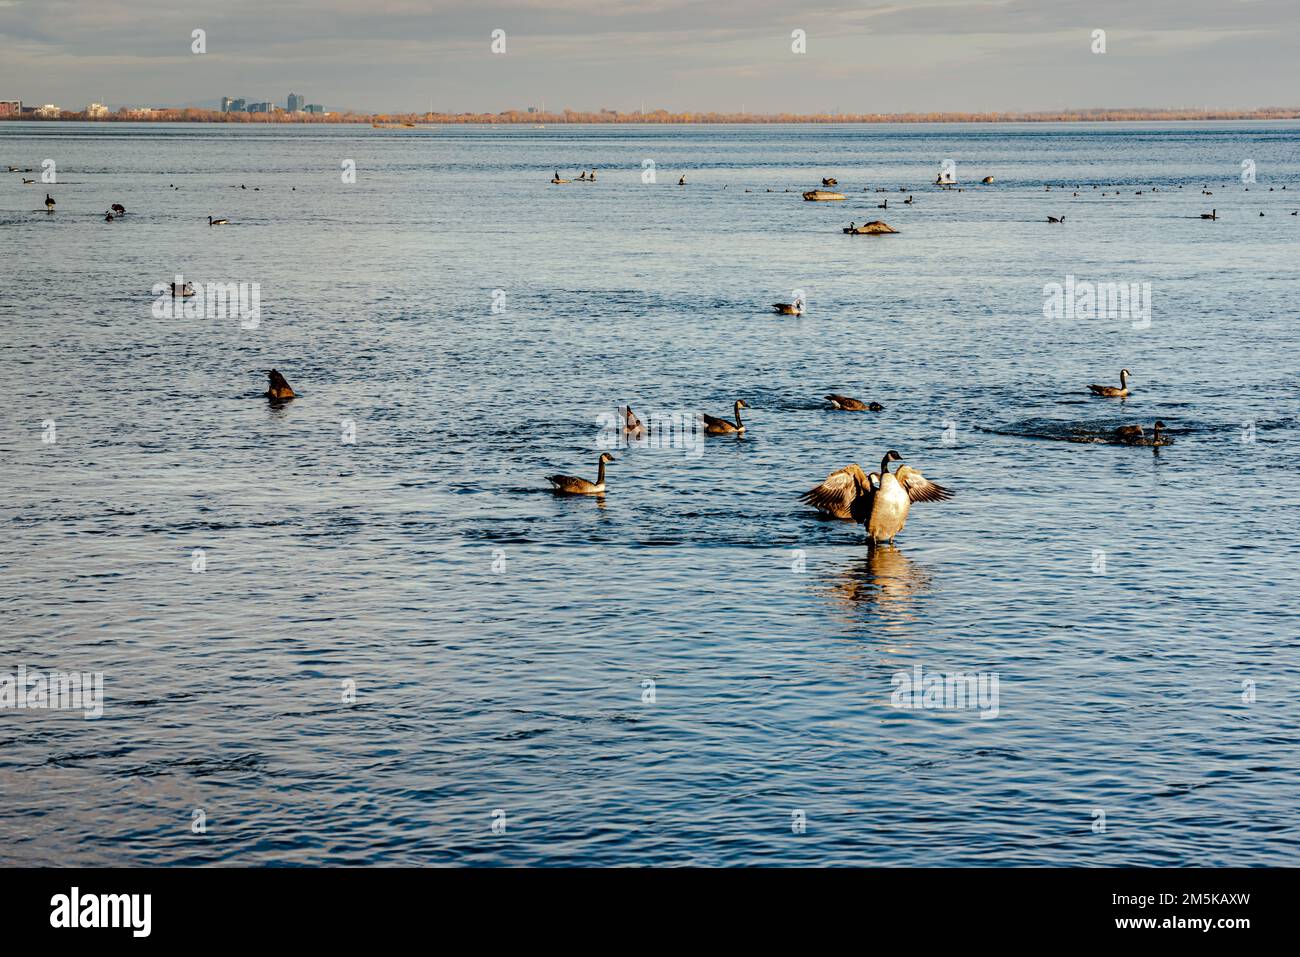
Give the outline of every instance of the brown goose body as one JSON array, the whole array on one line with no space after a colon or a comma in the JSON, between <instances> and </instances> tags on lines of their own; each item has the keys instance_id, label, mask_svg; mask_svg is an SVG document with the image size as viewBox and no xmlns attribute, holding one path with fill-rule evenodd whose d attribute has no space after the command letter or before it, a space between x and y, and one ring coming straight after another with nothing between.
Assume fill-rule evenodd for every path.
<instances>
[{"instance_id":1,"label":"brown goose body","mask_svg":"<svg viewBox=\"0 0 1300 957\"><path fill-rule=\"evenodd\" d=\"M638 439L645 437L645 427L635 415L629 405L624 408L624 423L623 428L624 434L627 438Z\"/></svg>"},{"instance_id":2,"label":"brown goose body","mask_svg":"<svg viewBox=\"0 0 1300 957\"><path fill-rule=\"evenodd\" d=\"M777 303L773 304L774 311L779 314L801 316L804 312L803 299L797 299L792 303Z\"/></svg>"},{"instance_id":3,"label":"brown goose body","mask_svg":"<svg viewBox=\"0 0 1300 957\"><path fill-rule=\"evenodd\" d=\"M546 477L553 487L553 491L558 494L581 495L599 495L604 493L606 489L605 472L606 463L614 462L614 458L608 453L602 453L598 461L598 473L595 483L579 477L559 474Z\"/></svg>"},{"instance_id":4,"label":"brown goose body","mask_svg":"<svg viewBox=\"0 0 1300 957\"><path fill-rule=\"evenodd\" d=\"M829 401L834 409L853 411L883 411L883 406L876 402L867 403L855 398L838 394L829 394L823 397Z\"/></svg>"},{"instance_id":5,"label":"brown goose body","mask_svg":"<svg viewBox=\"0 0 1300 957\"><path fill-rule=\"evenodd\" d=\"M275 401L284 401L295 398L296 395L283 375L273 368L268 371L269 388L265 394L266 398Z\"/></svg>"},{"instance_id":6,"label":"brown goose body","mask_svg":"<svg viewBox=\"0 0 1300 957\"><path fill-rule=\"evenodd\" d=\"M1156 447L1156 448L1174 444L1174 439L1165 433L1166 425L1158 419L1154 424L1151 436L1147 437L1141 427L1136 425L1120 427L1114 431L1115 438L1125 444Z\"/></svg>"},{"instance_id":7,"label":"brown goose body","mask_svg":"<svg viewBox=\"0 0 1300 957\"><path fill-rule=\"evenodd\" d=\"M917 470L904 465L891 474L888 467L891 461L901 461L901 456L891 449L882 459L879 489L871 496L871 508L865 522L868 539L873 546L886 540L892 544L895 536L902 531L909 515L911 503L918 501L943 501L952 498L952 491L928 480Z\"/></svg>"},{"instance_id":8,"label":"brown goose body","mask_svg":"<svg viewBox=\"0 0 1300 957\"><path fill-rule=\"evenodd\" d=\"M1129 396L1129 390L1127 384L1127 380L1131 373L1126 369L1122 369L1120 375L1121 384L1119 387L1096 384L1090 384L1089 389L1095 395L1106 397L1119 397L1121 398Z\"/></svg>"},{"instance_id":9,"label":"brown goose body","mask_svg":"<svg viewBox=\"0 0 1300 957\"><path fill-rule=\"evenodd\" d=\"M735 422L704 414L703 418L705 425L705 435L740 434L745 431L745 427L740 418L740 408L749 408L743 400L737 400L734 406Z\"/></svg>"}]
</instances>

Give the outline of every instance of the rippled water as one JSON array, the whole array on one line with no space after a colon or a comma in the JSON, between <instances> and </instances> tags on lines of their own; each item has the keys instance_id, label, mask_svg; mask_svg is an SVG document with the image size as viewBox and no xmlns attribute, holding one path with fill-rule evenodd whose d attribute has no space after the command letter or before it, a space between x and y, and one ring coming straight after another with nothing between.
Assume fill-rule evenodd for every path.
<instances>
[{"instance_id":1,"label":"rippled water","mask_svg":"<svg viewBox=\"0 0 1300 957\"><path fill-rule=\"evenodd\" d=\"M1300 124L502 129L246 128L0 123L0 168L57 162L56 186L0 179L3 591L0 669L103 671L105 714L0 710L0 862L83 864L1294 864L1297 855L1298 735L1296 298L1300 221ZM867 552L860 527L810 516L796 496L849 461L872 468L887 448L957 493L953 502L917 505L895 548ZM603 417L627 401L643 416L726 415L737 397L750 403L745 438L710 438L702 449L617 447L604 501L553 498L542 477L557 471L593 476ZM153 318L151 287L174 279L260 283L261 320ZM1044 284L1079 281L1151 283L1151 321L1044 318ZM998 712L893 708L892 675L923 670L998 674ZM1178 442L1162 450L1053 440L1161 418ZM268 367L282 370L301 397L277 409L260 398ZM1122 365L1134 371L1128 401L1092 398L1087 383L1114 383ZM804 204L797 193L836 175L846 203ZM882 402L880 414L830 412L827 391ZM893 237L844 237L839 227L881 217L901 231ZM963 192L929 186L943 159L954 159ZM803 319L770 312L798 288L810 304ZM596 184L546 185L582 165L600 170ZM129 209L121 222L101 221L113 201ZM1241 183L1242 160L1254 160L1258 182Z\"/></svg>"}]
</instances>

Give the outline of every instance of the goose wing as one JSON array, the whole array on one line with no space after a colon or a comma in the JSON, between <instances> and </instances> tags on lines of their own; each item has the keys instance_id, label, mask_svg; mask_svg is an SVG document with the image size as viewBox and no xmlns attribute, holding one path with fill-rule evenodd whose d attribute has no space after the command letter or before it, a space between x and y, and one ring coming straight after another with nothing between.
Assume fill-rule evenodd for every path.
<instances>
[{"instance_id":1,"label":"goose wing","mask_svg":"<svg viewBox=\"0 0 1300 957\"><path fill-rule=\"evenodd\" d=\"M867 477L859 465L854 463L829 474L824 482L799 496L802 501L811 505L819 511L843 518L853 518L855 503L862 496L870 496L871 488Z\"/></svg>"},{"instance_id":2,"label":"goose wing","mask_svg":"<svg viewBox=\"0 0 1300 957\"><path fill-rule=\"evenodd\" d=\"M707 427L720 428L726 428L735 429L735 425L734 421L730 421L716 417L707 414L703 414L703 419Z\"/></svg>"},{"instance_id":3,"label":"goose wing","mask_svg":"<svg viewBox=\"0 0 1300 957\"><path fill-rule=\"evenodd\" d=\"M944 501L953 497L953 493L944 487L927 480L918 470L906 465L902 465L894 472L895 476L903 486L912 502L925 501Z\"/></svg>"}]
</instances>

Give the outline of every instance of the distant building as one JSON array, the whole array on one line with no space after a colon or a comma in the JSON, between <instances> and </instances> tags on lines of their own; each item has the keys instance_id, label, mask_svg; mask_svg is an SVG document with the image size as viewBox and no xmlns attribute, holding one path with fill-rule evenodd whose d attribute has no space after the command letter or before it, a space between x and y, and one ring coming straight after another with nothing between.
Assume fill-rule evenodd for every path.
<instances>
[{"instance_id":1,"label":"distant building","mask_svg":"<svg viewBox=\"0 0 1300 957\"><path fill-rule=\"evenodd\" d=\"M538 108L529 106L526 111L530 114L534 114L538 112Z\"/></svg>"},{"instance_id":2,"label":"distant building","mask_svg":"<svg viewBox=\"0 0 1300 957\"><path fill-rule=\"evenodd\" d=\"M100 118L107 117L110 111L104 104L98 103L91 103L86 108L85 113L88 118Z\"/></svg>"},{"instance_id":3,"label":"distant building","mask_svg":"<svg viewBox=\"0 0 1300 957\"><path fill-rule=\"evenodd\" d=\"M322 104L309 104L305 106L305 111L312 114L323 114L324 112Z\"/></svg>"},{"instance_id":4,"label":"distant building","mask_svg":"<svg viewBox=\"0 0 1300 957\"><path fill-rule=\"evenodd\" d=\"M20 116L23 110L21 100L10 100L6 101L0 101L0 117Z\"/></svg>"},{"instance_id":5,"label":"distant building","mask_svg":"<svg viewBox=\"0 0 1300 957\"><path fill-rule=\"evenodd\" d=\"M43 118L58 118L61 114L61 108L54 104L46 104L37 109L36 115Z\"/></svg>"},{"instance_id":6,"label":"distant building","mask_svg":"<svg viewBox=\"0 0 1300 957\"><path fill-rule=\"evenodd\" d=\"M231 112L231 106L233 102L233 98L224 95L221 99L221 112L226 113Z\"/></svg>"},{"instance_id":7,"label":"distant building","mask_svg":"<svg viewBox=\"0 0 1300 957\"><path fill-rule=\"evenodd\" d=\"M302 112L305 101L305 97L292 92L288 94L287 103L287 112Z\"/></svg>"},{"instance_id":8,"label":"distant building","mask_svg":"<svg viewBox=\"0 0 1300 957\"><path fill-rule=\"evenodd\" d=\"M229 104L229 112L245 112L247 108L247 104L245 98L237 98L231 100Z\"/></svg>"},{"instance_id":9,"label":"distant building","mask_svg":"<svg viewBox=\"0 0 1300 957\"><path fill-rule=\"evenodd\" d=\"M255 103L249 103L247 107L247 112L252 113L265 113L270 112L270 104L266 102L257 102Z\"/></svg>"}]
</instances>

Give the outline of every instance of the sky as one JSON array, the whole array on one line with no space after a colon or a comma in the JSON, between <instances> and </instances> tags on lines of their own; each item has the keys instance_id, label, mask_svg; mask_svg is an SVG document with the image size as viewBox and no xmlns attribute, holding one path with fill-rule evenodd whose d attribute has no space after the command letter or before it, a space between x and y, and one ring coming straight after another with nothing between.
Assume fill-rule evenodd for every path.
<instances>
[{"instance_id":1,"label":"sky","mask_svg":"<svg viewBox=\"0 0 1300 957\"><path fill-rule=\"evenodd\" d=\"M549 111L610 109L774 113L1062 110L1094 107L1245 108L1300 104L1300 0L640 0L201 0L0 0L0 98L81 110L86 104L214 106L223 95L283 103L291 90L331 110L485 112L544 105ZM191 52L196 28L206 31L206 53ZM794 30L805 31L806 53L792 51ZM1095 30L1105 30L1105 53L1093 53ZM505 53L492 52L495 30L504 31Z\"/></svg>"}]
</instances>

